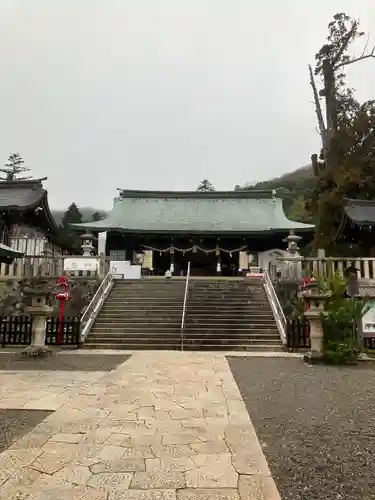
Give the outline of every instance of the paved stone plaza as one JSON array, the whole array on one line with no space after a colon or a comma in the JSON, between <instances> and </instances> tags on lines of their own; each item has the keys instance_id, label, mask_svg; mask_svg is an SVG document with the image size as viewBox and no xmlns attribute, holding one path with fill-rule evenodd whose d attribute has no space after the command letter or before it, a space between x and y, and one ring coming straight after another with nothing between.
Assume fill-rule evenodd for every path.
<instances>
[{"instance_id":1,"label":"paved stone plaza","mask_svg":"<svg viewBox=\"0 0 375 500\"><path fill-rule=\"evenodd\" d=\"M276 500L280 498L244 404L224 355L172 352L137 352L110 371L0 371L0 409L45 410L53 411L35 427L0 454L0 498L10 500L138 500L172 500L176 498L183 500ZM75 358L88 355L83 352Z\"/></svg>"}]
</instances>

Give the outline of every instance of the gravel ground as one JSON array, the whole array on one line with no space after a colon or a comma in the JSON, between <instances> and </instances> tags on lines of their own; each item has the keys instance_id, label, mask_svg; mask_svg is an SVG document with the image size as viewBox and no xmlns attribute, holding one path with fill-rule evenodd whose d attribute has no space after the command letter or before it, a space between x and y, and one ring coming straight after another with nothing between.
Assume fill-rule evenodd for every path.
<instances>
[{"instance_id":1,"label":"gravel ground","mask_svg":"<svg viewBox=\"0 0 375 500\"><path fill-rule=\"evenodd\" d=\"M227 359L244 400L283 500L375 500L375 365L355 367L330 367L320 366L308 367L299 359L231 358Z\"/></svg>"},{"instance_id":2,"label":"gravel ground","mask_svg":"<svg viewBox=\"0 0 375 500\"><path fill-rule=\"evenodd\" d=\"M0 409L0 452L4 451L13 442L19 439L50 415L52 411L28 410L10 410Z\"/></svg>"},{"instance_id":3,"label":"gravel ground","mask_svg":"<svg viewBox=\"0 0 375 500\"><path fill-rule=\"evenodd\" d=\"M47 358L37 358L23 357L20 353L10 354L0 354L0 370L4 370L21 371L25 370L52 371L82 371L86 372L97 371L109 371L114 370L117 366L130 358L130 355L101 355L97 354L89 355L72 354L54 355Z\"/></svg>"}]
</instances>

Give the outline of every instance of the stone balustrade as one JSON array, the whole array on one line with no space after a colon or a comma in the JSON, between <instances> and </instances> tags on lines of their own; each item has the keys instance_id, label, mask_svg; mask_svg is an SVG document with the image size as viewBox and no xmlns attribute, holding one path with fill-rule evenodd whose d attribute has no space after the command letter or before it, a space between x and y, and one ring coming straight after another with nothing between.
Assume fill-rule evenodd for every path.
<instances>
[{"instance_id":1,"label":"stone balustrade","mask_svg":"<svg viewBox=\"0 0 375 500\"><path fill-rule=\"evenodd\" d=\"M0 263L0 280L9 279L17 279L37 277L57 277L65 274L69 277L87 277L104 276L106 271L106 264L102 257L96 256L46 256L26 256L14 259L12 264Z\"/></svg>"},{"instance_id":2,"label":"stone balustrade","mask_svg":"<svg viewBox=\"0 0 375 500\"><path fill-rule=\"evenodd\" d=\"M323 277L332 275L337 273L343 277L346 269L351 268L356 269L358 279L367 280L375 280L375 258L363 257L350 258L334 257L323 257L325 258L296 256L294 257L284 257L278 259L277 268L282 279L298 279L304 276L310 276Z\"/></svg>"}]
</instances>

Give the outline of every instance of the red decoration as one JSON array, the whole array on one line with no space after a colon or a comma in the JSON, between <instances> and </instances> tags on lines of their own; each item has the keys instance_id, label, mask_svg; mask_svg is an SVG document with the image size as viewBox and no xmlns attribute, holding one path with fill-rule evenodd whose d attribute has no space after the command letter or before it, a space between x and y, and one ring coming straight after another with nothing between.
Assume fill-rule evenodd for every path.
<instances>
[{"instance_id":1,"label":"red decoration","mask_svg":"<svg viewBox=\"0 0 375 500\"><path fill-rule=\"evenodd\" d=\"M62 276L57 280L56 285L62 287L62 289L56 293L56 298L59 302L59 318L58 331L57 344L61 346L62 340L62 331L63 325L64 311L65 301L69 299L68 286L68 281L66 276Z\"/></svg>"}]
</instances>

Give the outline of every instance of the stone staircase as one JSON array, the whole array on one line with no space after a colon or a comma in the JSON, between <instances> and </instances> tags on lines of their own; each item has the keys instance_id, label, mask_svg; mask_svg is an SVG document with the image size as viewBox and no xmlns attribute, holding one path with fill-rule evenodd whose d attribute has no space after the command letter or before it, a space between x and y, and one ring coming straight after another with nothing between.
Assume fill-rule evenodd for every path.
<instances>
[{"instance_id":1,"label":"stone staircase","mask_svg":"<svg viewBox=\"0 0 375 500\"><path fill-rule=\"evenodd\" d=\"M106 301L101 309L92 329L85 341L84 348L113 349L124 349L128 350L139 349L180 349L181 345L180 331L185 287L185 280L144 279L140 280L117 280Z\"/></svg>"},{"instance_id":2,"label":"stone staircase","mask_svg":"<svg viewBox=\"0 0 375 500\"><path fill-rule=\"evenodd\" d=\"M261 350L282 350L280 338L268 299L263 287L263 280L259 278L234 279L228 278L191 278L189 282L184 334L184 350L242 350L246 351ZM185 287L185 279L173 279L169 281L162 279L117 280L85 341L84 348L115 349L135 350L140 349L158 349L181 350L181 324Z\"/></svg>"},{"instance_id":3,"label":"stone staircase","mask_svg":"<svg viewBox=\"0 0 375 500\"><path fill-rule=\"evenodd\" d=\"M212 350L275 351L282 350L282 346L279 333L276 324L263 284L263 279L258 278L234 279L191 279L189 287L184 334L184 350Z\"/></svg>"}]
</instances>

